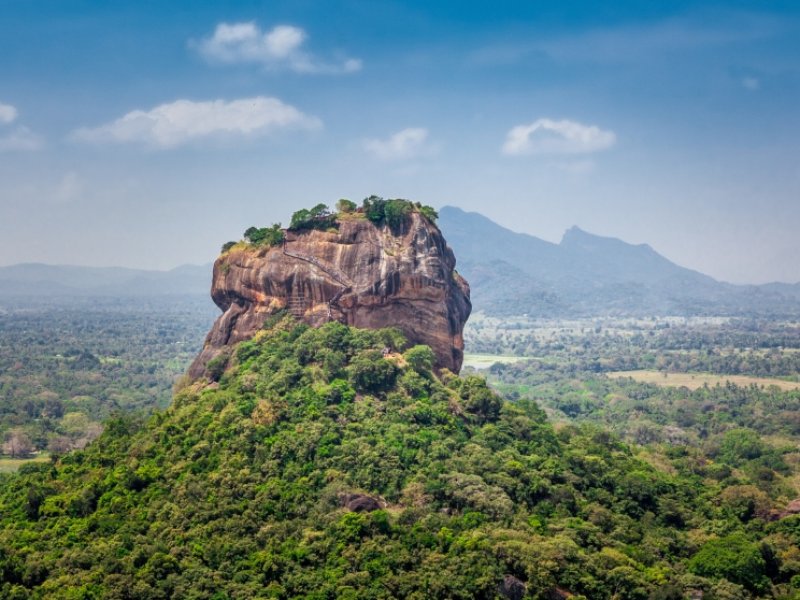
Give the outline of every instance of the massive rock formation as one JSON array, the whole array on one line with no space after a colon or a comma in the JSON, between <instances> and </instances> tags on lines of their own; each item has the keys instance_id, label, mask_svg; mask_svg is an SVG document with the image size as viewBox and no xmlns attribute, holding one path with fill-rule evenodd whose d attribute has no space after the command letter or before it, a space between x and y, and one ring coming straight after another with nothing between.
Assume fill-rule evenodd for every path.
<instances>
[{"instance_id":1,"label":"massive rock formation","mask_svg":"<svg viewBox=\"0 0 800 600\"><path fill-rule=\"evenodd\" d=\"M396 327L403 331L411 344L428 344L435 352L438 366L458 372L463 360L463 327L471 311L468 283L454 270L455 258L438 228L418 212L412 212L401 227L377 226L359 214L342 215L337 231L287 231L285 244L273 247L236 246L218 258L213 268L212 299L223 311L207 336L204 348L190 368L190 377L202 376L208 363L228 346L251 337L260 329L268 316L282 309L287 309L298 318L316 327L332 319L355 327L370 328Z\"/></svg>"}]
</instances>

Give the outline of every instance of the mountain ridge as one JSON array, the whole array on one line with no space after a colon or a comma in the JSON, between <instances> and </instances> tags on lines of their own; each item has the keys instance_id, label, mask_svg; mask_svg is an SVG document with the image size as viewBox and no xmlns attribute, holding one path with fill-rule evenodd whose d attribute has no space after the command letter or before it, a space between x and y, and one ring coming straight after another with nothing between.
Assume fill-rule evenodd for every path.
<instances>
[{"instance_id":1,"label":"mountain ridge","mask_svg":"<svg viewBox=\"0 0 800 600\"><path fill-rule=\"evenodd\" d=\"M459 259L459 269L472 283L475 310L497 315L526 314L541 316L647 315L657 314L702 315L712 314L738 316L773 313L792 314L798 313L797 300L800 296L800 284L737 285L719 281L703 273L677 265L647 244L630 244L616 238L595 235L575 226L566 231L558 245L531 235L508 230L482 215L445 205L440 212L440 225Z\"/></svg>"},{"instance_id":2,"label":"mountain ridge","mask_svg":"<svg viewBox=\"0 0 800 600\"><path fill-rule=\"evenodd\" d=\"M744 316L770 314L795 315L800 313L800 282L775 282L763 284L731 284L674 263L648 244L631 244L616 238L596 235L576 225L566 230L559 243L547 241L530 234L511 231L483 215L446 205L441 210L438 224L458 258L458 270L471 282L474 310L498 315L525 314L540 316L590 316L606 314L633 315L655 314ZM166 271L160 271L119 267L92 267L35 263L21 263L0 268L0 297L19 296L62 295L66 297L115 296L135 297L180 294L208 294L211 265L182 265Z\"/></svg>"},{"instance_id":3,"label":"mountain ridge","mask_svg":"<svg viewBox=\"0 0 800 600\"><path fill-rule=\"evenodd\" d=\"M74 265L53 265L44 263L30 262L0 267L0 296L21 296L56 292L71 296L140 296L186 294L207 294L210 286L210 263L205 265L183 264L168 270L151 270L122 267L97 267Z\"/></svg>"}]
</instances>

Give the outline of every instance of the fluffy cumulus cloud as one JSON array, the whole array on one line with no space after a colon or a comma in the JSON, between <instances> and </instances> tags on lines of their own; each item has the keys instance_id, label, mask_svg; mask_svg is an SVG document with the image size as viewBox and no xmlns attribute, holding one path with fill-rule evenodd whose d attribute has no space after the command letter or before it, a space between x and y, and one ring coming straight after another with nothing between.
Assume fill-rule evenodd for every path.
<instances>
[{"instance_id":1,"label":"fluffy cumulus cloud","mask_svg":"<svg viewBox=\"0 0 800 600\"><path fill-rule=\"evenodd\" d=\"M368 139L363 142L364 149L377 158L383 160L400 160L413 158L427 153L432 149L427 145L428 135L428 130L424 128L406 128L392 135L386 139Z\"/></svg>"},{"instance_id":2,"label":"fluffy cumulus cloud","mask_svg":"<svg viewBox=\"0 0 800 600\"><path fill-rule=\"evenodd\" d=\"M512 128L508 133L502 149L504 154L509 155L542 154L575 154L595 152L609 148L615 144L616 136L613 131L603 130L593 125L586 125L570 120L554 120L543 118L526 125L519 125Z\"/></svg>"},{"instance_id":3,"label":"fluffy cumulus cloud","mask_svg":"<svg viewBox=\"0 0 800 600\"><path fill-rule=\"evenodd\" d=\"M350 73L360 70L362 64L359 59L342 57L330 62L318 59L305 49L307 34L303 29L288 25L279 25L268 31L263 31L253 21L240 23L219 23L211 36L190 44L207 60L212 63L233 64L245 63L258 64L269 70L285 69L306 74L337 74Z\"/></svg>"},{"instance_id":4,"label":"fluffy cumulus cloud","mask_svg":"<svg viewBox=\"0 0 800 600\"><path fill-rule=\"evenodd\" d=\"M0 124L7 124L11 123L16 120L18 114L17 110L14 106L6 104L0 103Z\"/></svg>"},{"instance_id":5,"label":"fluffy cumulus cloud","mask_svg":"<svg viewBox=\"0 0 800 600\"><path fill-rule=\"evenodd\" d=\"M296 108L272 97L255 97L227 102L222 100L199 102L182 100L160 105L148 111L135 110L109 123L93 128L83 128L73 132L73 139L97 143L113 142L120 143L142 143L158 148L171 148L203 138L240 136L251 137L263 136L282 129L300 129L311 130L320 128L322 124L318 118L304 114Z\"/></svg>"}]
</instances>

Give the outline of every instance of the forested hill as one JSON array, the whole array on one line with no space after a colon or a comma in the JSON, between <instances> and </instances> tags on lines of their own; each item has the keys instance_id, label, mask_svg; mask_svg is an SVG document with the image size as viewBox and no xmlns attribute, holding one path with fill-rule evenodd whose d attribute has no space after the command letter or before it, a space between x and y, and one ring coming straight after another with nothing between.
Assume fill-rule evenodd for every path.
<instances>
[{"instance_id":1,"label":"forested hill","mask_svg":"<svg viewBox=\"0 0 800 600\"><path fill-rule=\"evenodd\" d=\"M776 284L760 286L739 286L720 282L698 272L678 266L656 252L648 245L632 245L616 239L597 236L575 227L568 230L559 244L550 243L530 235L511 232L478 213L469 213L454 207L444 207L440 212L439 225L458 258L457 270L470 282L474 309L488 314L505 315L527 313L533 316L660 315L741 315L774 313L793 316L799 312L800 286Z\"/></svg>"},{"instance_id":2,"label":"forested hill","mask_svg":"<svg viewBox=\"0 0 800 600\"><path fill-rule=\"evenodd\" d=\"M784 569L775 545L800 544L800 515L776 520L741 508L736 500L746 498L731 481L701 480L697 474L677 470L664 455L652 466L607 432L572 426L554 429L534 402L503 403L480 378L433 374L433 353L426 347L405 348L401 336L393 330L355 330L333 322L316 329L279 315L212 369L213 382L198 382L178 392L171 407L144 423L129 419L110 420L103 435L87 448L5 477L0 493L0 598L305 598L414 599L501 598L647 599L714 598L789 598L791 568Z\"/></svg>"}]
</instances>

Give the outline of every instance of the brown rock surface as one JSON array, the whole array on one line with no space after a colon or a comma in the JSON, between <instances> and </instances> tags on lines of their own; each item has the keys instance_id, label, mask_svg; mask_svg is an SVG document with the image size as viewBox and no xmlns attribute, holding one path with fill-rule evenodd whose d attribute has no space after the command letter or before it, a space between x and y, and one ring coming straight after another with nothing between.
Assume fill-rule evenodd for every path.
<instances>
[{"instance_id":1,"label":"brown rock surface","mask_svg":"<svg viewBox=\"0 0 800 600\"><path fill-rule=\"evenodd\" d=\"M268 248L235 248L216 259L213 271L212 298L223 312L209 332L203 349L190 368L189 375L195 378L203 375L207 364L228 346L252 337L270 314L285 308L310 325L318 326L332 319L359 328L396 327L403 331L411 344L428 344L437 355L437 366L459 372L463 358L463 327L470 313L469 286L454 270L455 258L438 228L417 212L412 212L402 227L393 230L387 226L377 227L361 215L349 215L341 221L337 231L318 231L287 232L285 245Z\"/></svg>"}]
</instances>

